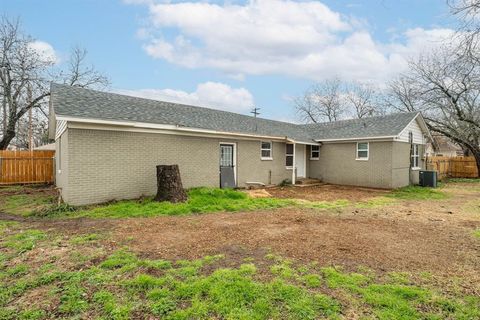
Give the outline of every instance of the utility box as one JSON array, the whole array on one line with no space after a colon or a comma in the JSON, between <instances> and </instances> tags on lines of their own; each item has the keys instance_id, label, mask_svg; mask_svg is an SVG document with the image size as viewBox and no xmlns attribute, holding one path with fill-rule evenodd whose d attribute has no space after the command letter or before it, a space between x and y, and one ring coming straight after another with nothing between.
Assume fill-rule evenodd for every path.
<instances>
[{"instance_id":1,"label":"utility box","mask_svg":"<svg viewBox=\"0 0 480 320\"><path fill-rule=\"evenodd\" d=\"M420 171L419 172L419 182L420 186L425 187L429 187L436 188L437 186L437 172L435 171L430 171L422 170Z\"/></svg>"}]
</instances>

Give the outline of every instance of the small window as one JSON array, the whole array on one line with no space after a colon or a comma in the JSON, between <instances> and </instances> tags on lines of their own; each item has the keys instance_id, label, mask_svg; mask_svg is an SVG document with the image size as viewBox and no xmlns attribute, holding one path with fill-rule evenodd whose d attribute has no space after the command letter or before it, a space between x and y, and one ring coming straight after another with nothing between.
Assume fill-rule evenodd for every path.
<instances>
[{"instance_id":1,"label":"small window","mask_svg":"<svg viewBox=\"0 0 480 320\"><path fill-rule=\"evenodd\" d=\"M367 142L365 143L357 143L357 155L356 159L359 160L368 160L369 156L369 143Z\"/></svg>"},{"instance_id":2,"label":"small window","mask_svg":"<svg viewBox=\"0 0 480 320\"><path fill-rule=\"evenodd\" d=\"M311 145L311 152L310 159L313 160L317 160L319 159L320 147L319 145Z\"/></svg>"},{"instance_id":3,"label":"small window","mask_svg":"<svg viewBox=\"0 0 480 320\"><path fill-rule=\"evenodd\" d=\"M286 144L286 167L293 167L293 156L294 148L293 144Z\"/></svg>"},{"instance_id":4,"label":"small window","mask_svg":"<svg viewBox=\"0 0 480 320\"><path fill-rule=\"evenodd\" d=\"M261 144L261 159L264 160L272 160L272 142L266 142L262 141Z\"/></svg>"},{"instance_id":5,"label":"small window","mask_svg":"<svg viewBox=\"0 0 480 320\"><path fill-rule=\"evenodd\" d=\"M419 146L418 144L414 144L412 145L411 160L411 167L414 168L419 168Z\"/></svg>"}]
</instances>

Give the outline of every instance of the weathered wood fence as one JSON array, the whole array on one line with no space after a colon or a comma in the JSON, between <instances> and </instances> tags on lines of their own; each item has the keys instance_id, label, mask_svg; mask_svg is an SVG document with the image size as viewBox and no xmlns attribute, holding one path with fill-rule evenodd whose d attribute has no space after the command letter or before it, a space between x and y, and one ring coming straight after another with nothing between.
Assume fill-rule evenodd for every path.
<instances>
[{"instance_id":1,"label":"weathered wood fence","mask_svg":"<svg viewBox=\"0 0 480 320\"><path fill-rule=\"evenodd\" d=\"M427 160L427 169L437 171L439 179L442 179L446 177L455 178L474 178L478 177L478 173L475 158L473 157L429 157Z\"/></svg>"},{"instance_id":2,"label":"weathered wood fence","mask_svg":"<svg viewBox=\"0 0 480 320\"><path fill-rule=\"evenodd\" d=\"M55 151L35 151L6 151L0 150L0 185L15 184L40 183L54 183L54 162Z\"/></svg>"}]
</instances>

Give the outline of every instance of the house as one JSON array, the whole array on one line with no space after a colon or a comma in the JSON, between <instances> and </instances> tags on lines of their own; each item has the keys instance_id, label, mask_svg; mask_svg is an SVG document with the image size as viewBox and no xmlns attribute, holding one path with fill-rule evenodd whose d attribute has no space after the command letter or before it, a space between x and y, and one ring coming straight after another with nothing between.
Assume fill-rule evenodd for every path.
<instances>
[{"instance_id":1,"label":"house","mask_svg":"<svg viewBox=\"0 0 480 320\"><path fill-rule=\"evenodd\" d=\"M420 113L401 113L372 118L303 125L257 118L219 110L145 99L75 87L52 84L50 104L50 135L56 142L56 183L64 200L73 205L96 203L117 199L128 199L156 193L156 164L178 164L184 187L208 186L213 187L244 187L247 182L261 182L265 184L277 184L285 180L295 181L304 177L316 178L328 183L381 188L398 188L418 180L418 170L424 167L423 154L426 141L430 134Z\"/></svg>"},{"instance_id":2,"label":"house","mask_svg":"<svg viewBox=\"0 0 480 320\"><path fill-rule=\"evenodd\" d=\"M49 143L51 144L47 144L40 146L35 147L34 150L49 151L55 151L56 146L55 143Z\"/></svg>"},{"instance_id":3,"label":"house","mask_svg":"<svg viewBox=\"0 0 480 320\"><path fill-rule=\"evenodd\" d=\"M432 134L432 141L426 144L426 149L425 154L429 157L433 156L444 157L452 157L463 156L464 152L462 148L456 144L450 139L442 135Z\"/></svg>"}]
</instances>

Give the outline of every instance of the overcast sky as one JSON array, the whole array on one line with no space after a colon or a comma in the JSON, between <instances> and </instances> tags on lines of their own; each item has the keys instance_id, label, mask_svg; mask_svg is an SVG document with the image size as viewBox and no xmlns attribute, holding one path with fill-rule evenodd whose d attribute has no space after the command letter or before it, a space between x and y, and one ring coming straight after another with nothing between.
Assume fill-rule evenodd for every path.
<instances>
[{"instance_id":1,"label":"overcast sky","mask_svg":"<svg viewBox=\"0 0 480 320\"><path fill-rule=\"evenodd\" d=\"M261 107L261 117L295 121L291 98L299 95L313 83L331 77L370 82L381 85L406 68L406 59L437 46L451 35L454 22L449 16L445 0L355 0L293 1L268 0L256 1L224 1L92 0L0 0L0 11L12 17L20 16L26 31L37 39L36 46L47 54L55 56L60 67L64 63L72 46L79 45L88 49L90 61L101 71L107 74L112 82L110 90L156 99L178 101L196 105L202 105L247 114L253 105Z\"/></svg>"}]
</instances>

